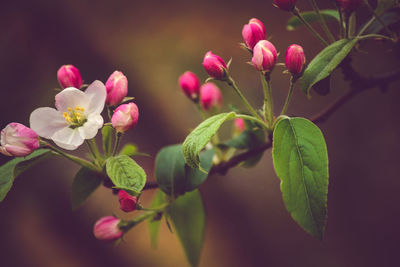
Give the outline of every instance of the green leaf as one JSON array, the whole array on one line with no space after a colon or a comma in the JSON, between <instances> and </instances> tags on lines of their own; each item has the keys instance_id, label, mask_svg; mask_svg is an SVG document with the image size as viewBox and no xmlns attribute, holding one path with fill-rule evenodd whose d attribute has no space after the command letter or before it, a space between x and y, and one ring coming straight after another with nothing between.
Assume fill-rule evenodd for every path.
<instances>
[{"instance_id":1,"label":"green leaf","mask_svg":"<svg viewBox=\"0 0 400 267\"><path fill-rule=\"evenodd\" d=\"M333 43L321 51L310 63L307 67L303 75L300 80L300 84L302 91L309 96L310 90L313 85L320 81L329 76L332 72L342 61L350 52L354 46L357 42L357 39L343 39Z\"/></svg>"},{"instance_id":2,"label":"green leaf","mask_svg":"<svg viewBox=\"0 0 400 267\"><path fill-rule=\"evenodd\" d=\"M108 175L114 184L116 188L124 190L133 195L138 195L143 188L146 182L146 176L145 172L134 160L129 157L125 155L118 155L120 156L111 157L107 160L106 165L106 171Z\"/></svg>"},{"instance_id":3,"label":"green leaf","mask_svg":"<svg viewBox=\"0 0 400 267\"><path fill-rule=\"evenodd\" d=\"M88 197L100 186L104 179L102 175L96 172L84 167L82 167L77 173L73 182L71 192L70 199L72 210L74 210L81 206Z\"/></svg>"},{"instance_id":4,"label":"green leaf","mask_svg":"<svg viewBox=\"0 0 400 267\"><path fill-rule=\"evenodd\" d=\"M200 170L189 167L185 162L182 152L182 145L178 144L165 147L157 154L155 165L155 176L160 189L168 195L172 195L177 196L196 189L200 184L204 182L208 175ZM211 169L214 150L207 150L200 153L200 162L205 171L207 172Z\"/></svg>"},{"instance_id":5,"label":"green leaf","mask_svg":"<svg viewBox=\"0 0 400 267\"><path fill-rule=\"evenodd\" d=\"M135 156L146 156L150 157L149 155L145 153L139 152L138 147L134 144L127 144L121 149L120 154L121 155L126 155L130 157Z\"/></svg>"},{"instance_id":6,"label":"green leaf","mask_svg":"<svg viewBox=\"0 0 400 267\"><path fill-rule=\"evenodd\" d=\"M380 16L381 20L386 24L384 25L390 26L399 22L400 20L400 15L398 11L389 11ZM382 24L377 20L375 20L367 29L364 33L365 34L372 34L381 32L384 28Z\"/></svg>"},{"instance_id":7,"label":"green leaf","mask_svg":"<svg viewBox=\"0 0 400 267\"><path fill-rule=\"evenodd\" d=\"M339 14L337 10L329 9L325 9L327 10L320 10L320 13L322 16L326 21L335 20L339 22L340 20ZM293 31L304 25L299 19L297 16L293 16L288 21L286 29L289 31ZM316 13L315 11L309 11L307 12L302 12L301 14L306 21L310 23L319 21L319 17Z\"/></svg>"},{"instance_id":8,"label":"green leaf","mask_svg":"<svg viewBox=\"0 0 400 267\"><path fill-rule=\"evenodd\" d=\"M51 151L47 149L38 149L29 155L25 157L18 157L11 160L6 163L0 167L0 202L2 202L11 188L12 184L16 177L22 173L42 160L52 155Z\"/></svg>"},{"instance_id":9,"label":"green leaf","mask_svg":"<svg viewBox=\"0 0 400 267\"><path fill-rule=\"evenodd\" d=\"M274 129L273 138L273 163L277 175L281 180L281 189L285 205L294 220L306 231L318 239L322 239L325 226L328 185L328 158L326 145L320 129L311 122L303 118L286 118L279 121Z\"/></svg>"},{"instance_id":10,"label":"green leaf","mask_svg":"<svg viewBox=\"0 0 400 267\"><path fill-rule=\"evenodd\" d=\"M197 126L186 138L183 144L182 150L186 162L190 167L195 168L201 168L200 163L199 153L206 145L210 141L212 137L219 129L222 123L228 120L235 118L235 112L231 112L229 113L222 113L209 118Z\"/></svg>"},{"instance_id":11,"label":"green leaf","mask_svg":"<svg viewBox=\"0 0 400 267\"><path fill-rule=\"evenodd\" d=\"M178 198L172 204L167 210L167 213L171 219L172 223L184 250L186 256L191 266L197 266L199 262L201 252L203 244L205 225L205 214L202 200L199 190L194 190L196 191L189 192Z\"/></svg>"},{"instance_id":12,"label":"green leaf","mask_svg":"<svg viewBox=\"0 0 400 267\"><path fill-rule=\"evenodd\" d=\"M148 225L150 236L151 245L153 248L157 248L158 238L159 228L160 226L162 213L159 213L154 216L148 220ZM150 208L156 208L160 206L166 202L165 197L166 197L164 193L160 190L157 190L157 191L154 197L150 206Z\"/></svg>"},{"instance_id":13,"label":"green leaf","mask_svg":"<svg viewBox=\"0 0 400 267\"><path fill-rule=\"evenodd\" d=\"M105 125L102 129L102 130L103 150L106 155L111 155L113 147L112 148L114 130L112 126L108 125Z\"/></svg>"}]
</instances>

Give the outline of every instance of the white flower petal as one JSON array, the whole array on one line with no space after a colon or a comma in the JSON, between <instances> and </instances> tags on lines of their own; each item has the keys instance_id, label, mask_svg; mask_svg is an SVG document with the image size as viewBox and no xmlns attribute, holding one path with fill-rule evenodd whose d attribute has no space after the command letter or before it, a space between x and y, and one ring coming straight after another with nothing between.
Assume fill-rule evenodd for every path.
<instances>
[{"instance_id":1,"label":"white flower petal","mask_svg":"<svg viewBox=\"0 0 400 267\"><path fill-rule=\"evenodd\" d=\"M85 93L88 98L90 103L88 109L87 114L94 113L100 114L104 108L104 106L107 94L105 85L100 81L96 80L86 89Z\"/></svg>"},{"instance_id":2,"label":"white flower petal","mask_svg":"<svg viewBox=\"0 0 400 267\"><path fill-rule=\"evenodd\" d=\"M89 106L89 99L87 95L83 92L75 88L71 87L65 89L59 93L55 96L55 105L58 111L62 112L66 112L68 108L71 108L80 107L85 109L85 113Z\"/></svg>"},{"instance_id":3,"label":"white flower petal","mask_svg":"<svg viewBox=\"0 0 400 267\"><path fill-rule=\"evenodd\" d=\"M55 109L47 107L43 107L35 110L31 113L30 118L30 128L34 131L40 136L45 138L50 139L53 134L58 131L68 126L68 125L62 114Z\"/></svg>"},{"instance_id":4,"label":"white flower petal","mask_svg":"<svg viewBox=\"0 0 400 267\"><path fill-rule=\"evenodd\" d=\"M83 126L78 128L80 134L82 138L86 139L90 139L95 137L99 129L102 127L103 123L103 118L101 115L95 114L91 114L87 119L87 121Z\"/></svg>"},{"instance_id":5,"label":"white flower petal","mask_svg":"<svg viewBox=\"0 0 400 267\"><path fill-rule=\"evenodd\" d=\"M84 140L79 133L79 128L74 129L67 127L55 133L51 138L59 147L69 150L74 150L80 146L84 141Z\"/></svg>"}]
</instances>

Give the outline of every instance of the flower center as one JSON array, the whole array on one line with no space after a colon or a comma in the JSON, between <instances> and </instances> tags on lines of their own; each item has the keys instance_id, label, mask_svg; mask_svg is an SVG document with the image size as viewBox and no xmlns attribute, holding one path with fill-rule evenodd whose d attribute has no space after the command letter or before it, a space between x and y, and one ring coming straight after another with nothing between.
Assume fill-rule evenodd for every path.
<instances>
[{"instance_id":1,"label":"flower center","mask_svg":"<svg viewBox=\"0 0 400 267\"><path fill-rule=\"evenodd\" d=\"M84 114L84 108L80 107L77 107L73 108L67 108L68 112L64 112L63 115L67 123L70 124L70 128L74 129L75 128L82 126L87 120L86 116Z\"/></svg>"}]
</instances>

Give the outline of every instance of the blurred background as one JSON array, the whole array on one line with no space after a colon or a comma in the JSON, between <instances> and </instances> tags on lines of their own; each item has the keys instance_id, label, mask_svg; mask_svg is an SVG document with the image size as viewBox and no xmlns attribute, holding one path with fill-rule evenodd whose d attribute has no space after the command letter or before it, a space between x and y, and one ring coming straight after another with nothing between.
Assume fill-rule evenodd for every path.
<instances>
[{"instance_id":1,"label":"blurred background","mask_svg":"<svg viewBox=\"0 0 400 267\"><path fill-rule=\"evenodd\" d=\"M79 68L85 81L89 83L97 79L105 82L113 70L121 70L129 79L129 95L134 96L140 111L140 119L136 128L124 136L123 142L135 142L141 150L150 154L152 158L136 157L137 161L146 169L149 179L153 179L154 157L163 146L182 142L186 136L201 120L191 102L180 92L177 81L180 74L191 69L203 80L207 77L201 65L204 54L210 50L227 60L232 57L231 73L252 104L262 106L262 90L258 75L246 62L250 60L248 53L239 48L242 27L254 16L264 22L269 37L281 53L278 61L283 62L286 49L292 42L303 46L309 60L323 47L304 29L288 33L284 26L291 15L273 7L270 0L226 1L179 1L129 1L125 0L103 1L76 0L64 1L16 1L0 3L0 76L1 84L0 128L13 121L29 125L29 114L37 107L54 105L57 69L64 64L72 64ZM328 201L328 219L324 241L318 241L303 231L291 218L284 207L277 178L272 167L271 150L267 151L258 165L253 169L234 168L225 176L213 175L200 187L208 216L204 247L199 266L399 266L398 248L400 239L400 163L399 83L393 83L385 94L376 89L362 94L336 113L320 127L326 138L330 161L330 179ZM151 249L147 225L139 225L125 236L125 241L116 247L97 241L92 234L92 226L98 218L114 213L125 218L132 217L119 211L118 199L105 188L99 188L82 207L72 213L69 202L70 186L79 167L61 158L53 158L36 166L19 177L6 198L0 205L0 266L97 266L188 266L185 257L175 236L162 224L158 249ZM383 43L371 43L360 48L354 57L354 66L363 74L381 73L400 65L399 47ZM297 87L288 114L309 117L349 90L339 71L334 73L331 95L323 97L314 94L310 101ZM279 66L272 75L276 111L280 111L288 89L289 76L281 73ZM226 103L241 105L231 88L219 82ZM142 198L146 206L154 193L151 189ZM298 1L301 10L309 9L308 1ZM367 10L360 9L360 20L367 17ZM329 1L324 1L320 8L332 7ZM10 159L0 155L0 164Z\"/></svg>"}]
</instances>

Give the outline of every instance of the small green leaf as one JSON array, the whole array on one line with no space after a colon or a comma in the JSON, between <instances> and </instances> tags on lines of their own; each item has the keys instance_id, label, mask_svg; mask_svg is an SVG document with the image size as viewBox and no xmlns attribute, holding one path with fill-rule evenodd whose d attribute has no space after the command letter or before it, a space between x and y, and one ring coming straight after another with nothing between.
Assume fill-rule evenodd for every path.
<instances>
[{"instance_id":1,"label":"small green leaf","mask_svg":"<svg viewBox=\"0 0 400 267\"><path fill-rule=\"evenodd\" d=\"M329 76L332 72L342 61L350 52L354 46L357 42L357 39L343 39L333 43L321 51L310 63L307 67L303 75L300 80L300 84L302 91L309 96L310 90L313 85L320 81Z\"/></svg>"},{"instance_id":2,"label":"small green leaf","mask_svg":"<svg viewBox=\"0 0 400 267\"><path fill-rule=\"evenodd\" d=\"M155 176L160 189L168 195L172 195L177 196L196 189L200 184L204 182L208 175L200 170L189 167L185 162L182 152L182 145L179 144L165 147L157 154L155 166ZM205 171L207 172L211 169L214 150L207 150L200 153L200 162Z\"/></svg>"},{"instance_id":3,"label":"small green leaf","mask_svg":"<svg viewBox=\"0 0 400 267\"><path fill-rule=\"evenodd\" d=\"M106 155L111 155L113 147L112 148L113 139L113 135L114 131L113 127L109 125L105 125L102 129L102 130L103 150Z\"/></svg>"},{"instance_id":4,"label":"small green leaf","mask_svg":"<svg viewBox=\"0 0 400 267\"><path fill-rule=\"evenodd\" d=\"M326 208L328 188L328 159L327 150L324 138L319 128L309 121L303 118L286 118L279 121L274 129L273 138L273 164L277 175L281 180L281 189L285 205L294 220L306 231L318 239L322 239L325 226L326 214Z\"/></svg>"},{"instance_id":5,"label":"small green leaf","mask_svg":"<svg viewBox=\"0 0 400 267\"><path fill-rule=\"evenodd\" d=\"M134 160L129 157L125 155L118 155L120 156L111 157L107 160L106 165L106 171L108 175L114 184L116 188L124 190L133 195L138 195L143 188L146 182L146 176L145 172Z\"/></svg>"},{"instance_id":6,"label":"small green leaf","mask_svg":"<svg viewBox=\"0 0 400 267\"><path fill-rule=\"evenodd\" d=\"M199 153L206 145L211 139L214 135L219 129L222 123L228 120L235 118L235 112L231 112L229 113L222 113L211 117L207 119L197 126L186 138L183 144L182 150L186 162L190 167L195 168L201 168L200 163Z\"/></svg>"},{"instance_id":7,"label":"small green leaf","mask_svg":"<svg viewBox=\"0 0 400 267\"><path fill-rule=\"evenodd\" d=\"M157 248L158 238L159 228L160 226L162 213L159 213L154 216L148 220L148 225L150 236L151 245L153 248ZM161 190L157 190L157 191L150 206L150 208L156 208L160 206L166 202L165 199L165 195Z\"/></svg>"},{"instance_id":8,"label":"small green leaf","mask_svg":"<svg viewBox=\"0 0 400 267\"><path fill-rule=\"evenodd\" d=\"M104 179L104 177L98 173L86 168L82 167L77 173L73 182L71 192L70 199L72 210L74 210L81 206L84 202L101 184Z\"/></svg>"},{"instance_id":9,"label":"small green leaf","mask_svg":"<svg viewBox=\"0 0 400 267\"><path fill-rule=\"evenodd\" d=\"M120 154L121 155L126 155L130 157L135 156L145 156L150 157L149 155L145 153L139 152L138 147L134 144L127 144L121 149Z\"/></svg>"},{"instance_id":10,"label":"small green leaf","mask_svg":"<svg viewBox=\"0 0 400 267\"><path fill-rule=\"evenodd\" d=\"M200 257L203 244L205 225L205 214L202 200L199 190L194 190L196 191L189 192L175 200L167 210L167 213L171 219L172 223L184 250L186 256L191 266L197 266L199 262Z\"/></svg>"},{"instance_id":11,"label":"small green leaf","mask_svg":"<svg viewBox=\"0 0 400 267\"><path fill-rule=\"evenodd\" d=\"M49 149L38 149L29 155L25 157L18 157L13 159L9 161L5 164L0 167L0 202L2 202L11 188L12 184L16 177L29 168L33 166L53 154Z\"/></svg>"},{"instance_id":12,"label":"small green leaf","mask_svg":"<svg viewBox=\"0 0 400 267\"><path fill-rule=\"evenodd\" d=\"M320 13L322 16L326 21L335 20L339 22L340 20L339 14L337 10L329 9L325 9L327 10L320 10ZM297 16L293 16L288 21L286 29L289 31L293 31L304 25L299 19ZM301 14L306 21L310 23L319 21L319 17L316 13L315 11L310 11L308 12L302 12Z\"/></svg>"}]
</instances>

